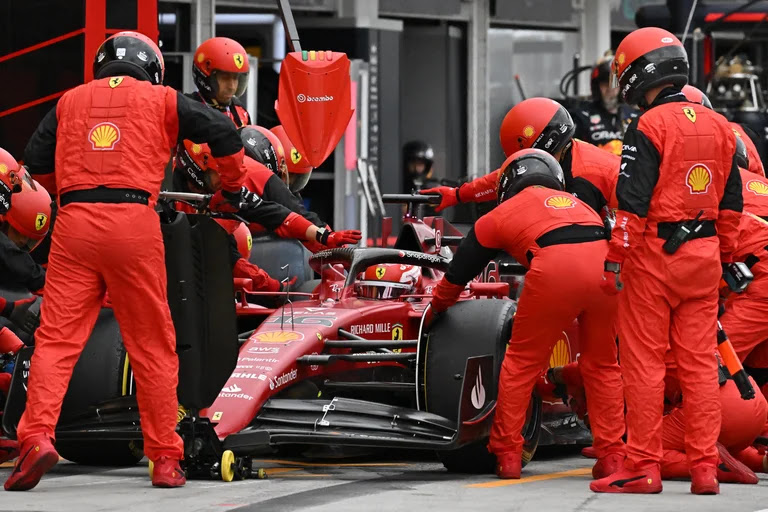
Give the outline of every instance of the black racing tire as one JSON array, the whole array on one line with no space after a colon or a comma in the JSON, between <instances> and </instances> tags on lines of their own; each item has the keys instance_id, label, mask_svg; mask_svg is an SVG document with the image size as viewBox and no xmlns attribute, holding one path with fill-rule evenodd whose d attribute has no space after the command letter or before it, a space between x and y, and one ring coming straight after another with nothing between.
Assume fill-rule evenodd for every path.
<instances>
[{"instance_id":1,"label":"black racing tire","mask_svg":"<svg viewBox=\"0 0 768 512\"><path fill-rule=\"evenodd\" d=\"M117 321L111 309L104 308L100 313L91 335L75 367L63 405L61 414L60 425L64 425L69 420L87 412L91 406L135 392L130 368ZM79 464L101 466L124 466L136 464L143 457L142 444L127 440L115 441L70 441L63 439L56 442L56 449L62 457Z\"/></svg>"},{"instance_id":2,"label":"black racing tire","mask_svg":"<svg viewBox=\"0 0 768 512\"><path fill-rule=\"evenodd\" d=\"M426 342L423 346L423 397L425 410L451 419L456 416L461 395L462 379L457 379L455 375L463 375L468 357L492 354L494 358L494 372L489 399L495 399L501 366L511 332L515 303L509 300L483 299L466 301L458 303L437 319L430 328ZM486 450L488 438L483 438L452 451L438 451L438 456L449 471L467 473L490 473L494 471L496 462L495 456ZM522 457L523 465L530 461L537 447L541 427L542 405L541 398L532 393L527 419L523 432L525 440Z\"/></svg>"},{"instance_id":3,"label":"black racing tire","mask_svg":"<svg viewBox=\"0 0 768 512\"><path fill-rule=\"evenodd\" d=\"M60 456L72 462L83 465L117 467L132 466L138 463L144 456L142 442L132 441L95 441L56 441L56 449Z\"/></svg>"}]
</instances>

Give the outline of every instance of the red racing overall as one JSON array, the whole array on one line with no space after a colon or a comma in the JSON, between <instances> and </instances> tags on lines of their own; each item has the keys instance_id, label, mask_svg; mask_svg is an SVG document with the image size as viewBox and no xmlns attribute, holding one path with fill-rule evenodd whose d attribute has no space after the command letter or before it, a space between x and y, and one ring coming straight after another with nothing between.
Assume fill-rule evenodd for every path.
<instances>
[{"instance_id":1,"label":"red racing overall","mask_svg":"<svg viewBox=\"0 0 768 512\"><path fill-rule=\"evenodd\" d=\"M691 469L701 464L714 467L719 459L715 445L720 427L720 404L715 353L718 288L721 276L721 261L731 261L736 246L740 213L742 209L741 180L735 161L735 142L732 131L723 117L701 105L687 102L680 91L667 87L628 130L625 136L617 194L619 209L606 262L623 263L624 289L619 298L619 345L627 406L627 468L632 471L658 465L662 457L662 420L665 367L664 356L669 344L677 362L686 418L685 449ZM686 242L672 255L661 248L681 222L696 218L700 211L704 223L694 239Z\"/></svg>"},{"instance_id":2,"label":"red racing overall","mask_svg":"<svg viewBox=\"0 0 768 512\"><path fill-rule=\"evenodd\" d=\"M765 178L765 171L758 151L752 139L748 136L743 127L739 124L734 122L729 122L730 125L735 135L740 137L746 146L749 162L749 167L748 171Z\"/></svg>"},{"instance_id":3,"label":"red racing overall","mask_svg":"<svg viewBox=\"0 0 768 512\"><path fill-rule=\"evenodd\" d=\"M617 362L615 315L617 310L615 298L603 294L598 283L603 259L608 249L602 221L594 211L570 194L543 187L527 187L479 219L459 249L443 279L436 288L432 306L437 313L455 302L465 283L478 274L489 260L501 249L529 268L514 320L511 338L501 370L497 406L488 450L496 454L521 453L523 441L521 434L531 393L538 377L546 368L553 347L562 331L578 319L581 350L579 361L582 367L595 448L599 458L613 453L624 454L624 409L620 369Z\"/></svg>"},{"instance_id":4,"label":"red racing overall","mask_svg":"<svg viewBox=\"0 0 768 512\"><path fill-rule=\"evenodd\" d=\"M242 180L242 144L232 123L212 109L194 103L172 89L125 77L113 77L93 81L67 92L40 125L33 138L37 162L52 161L55 149L55 167L31 167L32 174L53 173L60 206L51 248L40 327L36 333L36 347L32 358L26 409L18 427L19 441L41 434L52 438L72 371L96 321L105 292L109 294L136 380L145 454L153 462L163 456L173 459L183 459L183 442L176 433L178 363L175 334L168 307L163 241L155 205L172 148L183 138L208 143L219 161L223 189L239 191Z\"/></svg>"}]
</instances>

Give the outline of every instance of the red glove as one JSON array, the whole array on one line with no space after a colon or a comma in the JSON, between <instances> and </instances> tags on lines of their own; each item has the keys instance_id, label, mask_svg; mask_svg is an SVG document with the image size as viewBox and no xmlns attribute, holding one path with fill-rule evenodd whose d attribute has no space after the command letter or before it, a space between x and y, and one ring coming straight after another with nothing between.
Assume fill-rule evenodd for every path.
<instances>
[{"instance_id":1,"label":"red glove","mask_svg":"<svg viewBox=\"0 0 768 512\"><path fill-rule=\"evenodd\" d=\"M440 212L446 208L454 206L460 203L459 192L459 187L453 187L441 186L438 187L420 190L419 193L423 195L432 194L439 194L441 197L441 202L435 209L436 212Z\"/></svg>"},{"instance_id":2,"label":"red glove","mask_svg":"<svg viewBox=\"0 0 768 512\"><path fill-rule=\"evenodd\" d=\"M342 247L346 244L355 244L361 240L362 236L361 232L358 230L330 231L324 228L318 230L316 237L318 242L330 248Z\"/></svg>"},{"instance_id":3,"label":"red glove","mask_svg":"<svg viewBox=\"0 0 768 512\"><path fill-rule=\"evenodd\" d=\"M617 295L623 288L623 282L621 281L620 268L618 263L606 260L605 265L612 269L608 270L604 270L603 276L600 285L601 289L608 295Z\"/></svg>"},{"instance_id":4,"label":"red glove","mask_svg":"<svg viewBox=\"0 0 768 512\"><path fill-rule=\"evenodd\" d=\"M10 353L14 354L20 350L25 344L7 327L3 327L0 331L0 353Z\"/></svg>"},{"instance_id":5,"label":"red glove","mask_svg":"<svg viewBox=\"0 0 768 512\"><path fill-rule=\"evenodd\" d=\"M434 290L431 303L433 314L438 314L443 312L456 303L461 292L465 289L465 285L459 285L451 283L443 277Z\"/></svg>"},{"instance_id":6,"label":"red glove","mask_svg":"<svg viewBox=\"0 0 768 512\"><path fill-rule=\"evenodd\" d=\"M249 262L243 258L239 258L236 263L233 270L233 277L251 279L253 284L253 291L276 291L280 290L280 282L271 278L268 273L257 266Z\"/></svg>"},{"instance_id":7,"label":"red glove","mask_svg":"<svg viewBox=\"0 0 768 512\"><path fill-rule=\"evenodd\" d=\"M219 212L234 213L240 211L241 191L228 191L220 188L211 198L208 205L210 210Z\"/></svg>"}]
</instances>

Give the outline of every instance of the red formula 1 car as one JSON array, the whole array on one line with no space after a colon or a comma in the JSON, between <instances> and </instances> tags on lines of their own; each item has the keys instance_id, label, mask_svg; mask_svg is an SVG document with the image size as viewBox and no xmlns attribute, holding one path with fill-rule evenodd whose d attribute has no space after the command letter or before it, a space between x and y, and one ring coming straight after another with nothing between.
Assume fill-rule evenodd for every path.
<instances>
[{"instance_id":1,"label":"red formula 1 car","mask_svg":"<svg viewBox=\"0 0 768 512\"><path fill-rule=\"evenodd\" d=\"M285 445L318 445L435 449L449 470L491 472L495 461L485 448L495 403L497 376L510 333L515 304L509 297L509 284L499 282L494 270L486 273L491 282L472 282L459 303L427 328L422 324L432 288L446 268L452 251L443 244L457 244L461 233L443 220L407 217L395 248L339 248L315 254L308 263L322 278L312 292L293 292L277 298L288 302L276 309L260 305L268 294L251 292L249 280L233 280L228 272L225 234L209 217L178 214L164 223L169 281L169 299L177 331L180 362L179 428L186 445L185 464L190 476L212 476L226 480L251 476L251 457ZM129 362L121 346L119 332L110 311L106 308L75 370L57 431L57 447L64 458L83 463L112 465L134 463L140 459L141 432ZM3 420L4 430L12 436L25 400L25 384L32 349L24 349L18 357ZM525 460L530 460L538 443L543 412L540 397L533 395L525 430ZM379 283L393 283L386 274L406 267L419 272L420 286L407 290ZM552 360L554 366L571 353L559 343Z\"/></svg>"}]
</instances>

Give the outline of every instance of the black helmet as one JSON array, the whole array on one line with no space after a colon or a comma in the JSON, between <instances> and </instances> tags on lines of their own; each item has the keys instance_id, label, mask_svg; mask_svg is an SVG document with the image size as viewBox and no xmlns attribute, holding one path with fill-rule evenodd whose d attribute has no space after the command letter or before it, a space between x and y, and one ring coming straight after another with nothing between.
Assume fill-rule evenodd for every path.
<instances>
[{"instance_id":1,"label":"black helmet","mask_svg":"<svg viewBox=\"0 0 768 512\"><path fill-rule=\"evenodd\" d=\"M655 27L646 27L634 31L624 38L617 49L616 55L613 61L612 78L617 79L620 96L626 103L646 106L645 93L653 88L666 84L681 88L688 83L688 74L689 68L686 50L675 35L663 29Z\"/></svg>"},{"instance_id":2,"label":"black helmet","mask_svg":"<svg viewBox=\"0 0 768 512\"><path fill-rule=\"evenodd\" d=\"M561 191L565 189L564 174L560 165L554 157L545 151L530 148L522 150L512 155L502 164L497 191L498 205L512 197L525 188L536 185Z\"/></svg>"},{"instance_id":3,"label":"black helmet","mask_svg":"<svg viewBox=\"0 0 768 512\"><path fill-rule=\"evenodd\" d=\"M734 131L736 140L736 149L735 156L736 154L737 165L741 168L745 169L749 169L749 157L746 145L739 134Z\"/></svg>"},{"instance_id":4,"label":"black helmet","mask_svg":"<svg viewBox=\"0 0 768 512\"><path fill-rule=\"evenodd\" d=\"M162 54L156 44L148 37L138 32L125 31L115 34L104 41L97 52L93 67L93 74L96 79L115 76L130 76L138 80L145 80L157 85L162 83L164 76L164 62Z\"/></svg>"},{"instance_id":5,"label":"black helmet","mask_svg":"<svg viewBox=\"0 0 768 512\"><path fill-rule=\"evenodd\" d=\"M255 160L271 170L275 174L282 179L285 173L284 165L284 156L282 159L280 153L282 148L276 135L265 128L255 125L248 125L239 129L246 156Z\"/></svg>"},{"instance_id":6,"label":"black helmet","mask_svg":"<svg viewBox=\"0 0 768 512\"><path fill-rule=\"evenodd\" d=\"M431 145L425 142L417 140L406 142L403 148L403 159L405 166L409 162L415 160L422 160L426 165L426 167L422 174L428 174L430 171L434 162L434 151Z\"/></svg>"},{"instance_id":7,"label":"black helmet","mask_svg":"<svg viewBox=\"0 0 768 512\"><path fill-rule=\"evenodd\" d=\"M610 55L602 58L595 65L592 70L590 83L591 87L592 100L597 103L602 102L602 94L600 88L600 83L606 83L610 82L611 63L614 56Z\"/></svg>"}]
</instances>

